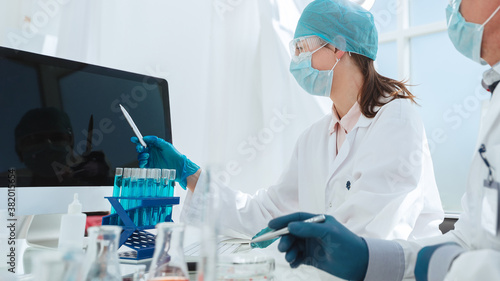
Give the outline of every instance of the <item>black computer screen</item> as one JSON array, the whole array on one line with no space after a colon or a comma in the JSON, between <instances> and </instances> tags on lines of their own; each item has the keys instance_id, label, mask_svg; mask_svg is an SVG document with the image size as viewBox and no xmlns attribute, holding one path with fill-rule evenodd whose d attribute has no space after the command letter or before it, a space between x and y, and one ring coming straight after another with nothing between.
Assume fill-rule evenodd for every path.
<instances>
[{"instance_id":1,"label":"black computer screen","mask_svg":"<svg viewBox=\"0 0 500 281\"><path fill-rule=\"evenodd\" d=\"M135 135L119 109L119 103L126 108L143 135L157 135L172 143L168 90L167 82L163 79L82 63L0 47L0 122L1 126L0 151L0 187L7 187L7 171L12 168L16 170L17 186L54 186L111 185L114 173L116 167L137 167L137 155L134 144L130 143L130 137Z\"/></svg>"}]
</instances>

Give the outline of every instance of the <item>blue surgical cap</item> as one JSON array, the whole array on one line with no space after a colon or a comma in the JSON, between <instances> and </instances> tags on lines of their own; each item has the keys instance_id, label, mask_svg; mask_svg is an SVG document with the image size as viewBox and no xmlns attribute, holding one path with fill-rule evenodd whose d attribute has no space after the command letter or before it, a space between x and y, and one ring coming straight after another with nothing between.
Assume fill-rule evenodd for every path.
<instances>
[{"instance_id":1,"label":"blue surgical cap","mask_svg":"<svg viewBox=\"0 0 500 281\"><path fill-rule=\"evenodd\" d=\"M304 10L299 20L294 36L296 38L307 36L317 36L328 42L340 50L359 54L375 60L378 47L378 34L374 23L374 19L372 14L357 4L353 3L348 0L315 0L308 5Z\"/></svg>"}]
</instances>

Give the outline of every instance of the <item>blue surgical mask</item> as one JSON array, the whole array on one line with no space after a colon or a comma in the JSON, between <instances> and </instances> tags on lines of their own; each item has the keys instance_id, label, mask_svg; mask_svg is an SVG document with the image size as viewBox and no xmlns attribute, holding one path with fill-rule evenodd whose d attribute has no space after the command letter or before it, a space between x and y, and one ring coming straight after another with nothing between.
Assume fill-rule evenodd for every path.
<instances>
[{"instance_id":1,"label":"blue surgical mask","mask_svg":"<svg viewBox=\"0 0 500 281\"><path fill-rule=\"evenodd\" d=\"M337 59L335 64L331 70L326 70L322 71L315 69L311 66L312 52L307 54L301 54L301 58L298 60L292 59L290 66L290 71L295 78L299 85L307 92L312 95L329 97L331 92L334 69L340 59Z\"/></svg>"},{"instance_id":2,"label":"blue surgical mask","mask_svg":"<svg viewBox=\"0 0 500 281\"><path fill-rule=\"evenodd\" d=\"M500 5L483 24L479 24L468 22L466 22L460 12L460 5L462 0L453 0L447 7L446 11L448 22L448 33L451 41L459 52L468 58L478 63L485 65L486 63L481 57L481 46L484 28L484 27L500 9Z\"/></svg>"}]
</instances>

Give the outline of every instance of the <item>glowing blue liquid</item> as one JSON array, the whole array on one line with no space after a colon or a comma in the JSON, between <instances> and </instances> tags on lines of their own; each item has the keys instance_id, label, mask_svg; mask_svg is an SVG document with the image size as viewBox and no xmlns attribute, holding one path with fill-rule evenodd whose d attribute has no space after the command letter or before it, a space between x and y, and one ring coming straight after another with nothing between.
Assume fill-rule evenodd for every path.
<instances>
[{"instance_id":1,"label":"glowing blue liquid","mask_svg":"<svg viewBox=\"0 0 500 281\"><path fill-rule=\"evenodd\" d=\"M114 181L113 193L113 197L119 197L120 195L121 190L122 186L122 175L116 175ZM111 217L110 220L110 224L115 225L119 224L118 223L118 217ZM112 206L111 208L111 214L115 214L116 212L116 211Z\"/></svg>"},{"instance_id":2,"label":"glowing blue liquid","mask_svg":"<svg viewBox=\"0 0 500 281\"><path fill-rule=\"evenodd\" d=\"M160 183L158 185L158 196L161 197L168 197L168 181L166 178L162 178ZM158 223L160 222L164 222L165 217L166 213L166 208L167 207L164 206L160 207L158 215Z\"/></svg>"},{"instance_id":3,"label":"glowing blue liquid","mask_svg":"<svg viewBox=\"0 0 500 281\"><path fill-rule=\"evenodd\" d=\"M122 180L122 184L121 197L126 197L130 196L131 189L130 184L130 178L123 178ZM123 208L126 210L129 208L129 204L130 200L126 199L121 199L120 202ZM120 220L118 221L119 225L124 225L122 221Z\"/></svg>"},{"instance_id":4,"label":"glowing blue liquid","mask_svg":"<svg viewBox=\"0 0 500 281\"><path fill-rule=\"evenodd\" d=\"M151 225L155 225L159 223L160 219L160 209L162 209L158 206L156 206L152 208L151 221ZM154 181L153 192L153 197L161 197L161 190L160 190L162 186L161 181L157 180Z\"/></svg>"},{"instance_id":5,"label":"glowing blue liquid","mask_svg":"<svg viewBox=\"0 0 500 281\"><path fill-rule=\"evenodd\" d=\"M130 182L130 186L129 197L137 197L136 194L138 187L138 179L136 178L132 178ZM134 222L138 226L137 221L135 218L137 215L137 210L131 210L127 212L129 216ZM129 209L133 208L137 206L137 200L133 200L129 199L127 201L129 202L128 209Z\"/></svg>"},{"instance_id":6,"label":"glowing blue liquid","mask_svg":"<svg viewBox=\"0 0 500 281\"><path fill-rule=\"evenodd\" d=\"M173 197L174 193L174 187L175 181L173 180L168 180L164 190L165 194L166 192L166 197ZM165 212L162 217L161 220L163 223L167 218L167 217L171 215L172 209L171 205L169 205L165 208Z\"/></svg>"},{"instance_id":7,"label":"glowing blue liquid","mask_svg":"<svg viewBox=\"0 0 500 281\"><path fill-rule=\"evenodd\" d=\"M151 224L152 207L142 208L142 226L146 226ZM147 179L146 180L145 185L143 188L144 191L143 194L144 197L152 197L154 186L154 179L150 178L149 178Z\"/></svg>"}]
</instances>

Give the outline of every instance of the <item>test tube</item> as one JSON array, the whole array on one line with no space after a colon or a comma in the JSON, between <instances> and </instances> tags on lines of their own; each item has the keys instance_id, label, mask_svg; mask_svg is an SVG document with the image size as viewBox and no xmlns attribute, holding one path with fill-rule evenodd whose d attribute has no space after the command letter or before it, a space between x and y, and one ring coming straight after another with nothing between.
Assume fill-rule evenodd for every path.
<instances>
[{"instance_id":1,"label":"test tube","mask_svg":"<svg viewBox=\"0 0 500 281\"><path fill-rule=\"evenodd\" d=\"M130 168L124 168L123 172L122 183L122 188L120 196L123 197L129 197L131 193L131 191L130 182L132 169ZM129 208L129 204L130 200L126 199L120 199L120 202L123 208L126 210ZM118 221L119 225L123 225L123 222L120 220Z\"/></svg>"},{"instance_id":2,"label":"test tube","mask_svg":"<svg viewBox=\"0 0 500 281\"><path fill-rule=\"evenodd\" d=\"M143 189L143 197L152 197L154 186L154 181L156 170L152 169L148 169L147 168L145 185ZM151 224L151 220L152 208L150 207L146 207L148 208L143 208L142 215L142 221L144 226L150 225Z\"/></svg>"},{"instance_id":3,"label":"test tube","mask_svg":"<svg viewBox=\"0 0 500 281\"><path fill-rule=\"evenodd\" d=\"M171 170L170 171L170 176L169 193L169 197L173 197L174 193L175 182L176 176L176 171L177 170L173 169Z\"/></svg>"},{"instance_id":4,"label":"test tube","mask_svg":"<svg viewBox=\"0 0 500 281\"><path fill-rule=\"evenodd\" d=\"M136 188L134 191L134 197L138 198L139 197L145 197L145 191L147 172L148 169L144 168L140 168L139 170L138 168L138 183ZM143 217L144 209L141 205L142 200L135 200L135 207L139 207L141 208L137 208L135 213L134 220L136 224L136 225L141 226L147 225L144 223Z\"/></svg>"},{"instance_id":5,"label":"test tube","mask_svg":"<svg viewBox=\"0 0 500 281\"><path fill-rule=\"evenodd\" d=\"M139 168L132 168L132 173L130 181L130 192L129 197L138 197L135 195L138 186ZM128 212L129 216L134 222L137 226L137 219L136 221L137 214L137 210L131 210L129 211ZM131 209L137 206L137 204L136 200L129 199L129 209Z\"/></svg>"},{"instance_id":6,"label":"test tube","mask_svg":"<svg viewBox=\"0 0 500 281\"><path fill-rule=\"evenodd\" d=\"M177 170L174 169L170 170L169 180L168 197L173 197L174 193L175 180L176 176L176 171ZM172 207L173 206L169 205L166 210L165 218L164 217L163 221L167 220L165 219L171 215ZM170 221L171 219L171 217L170 217Z\"/></svg>"},{"instance_id":7,"label":"test tube","mask_svg":"<svg viewBox=\"0 0 500 281\"><path fill-rule=\"evenodd\" d=\"M170 170L168 169L162 169L161 172L161 181L158 194L159 194L159 197L169 197L169 188L170 174ZM164 222L166 217L167 207L165 206L161 206L159 214L159 222Z\"/></svg>"},{"instance_id":8,"label":"test tube","mask_svg":"<svg viewBox=\"0 0 500 281\"><path fill-rule=\"evenodd\" d=\"M113 197L119 197L121 192L122 184L123 172L123 168L117 167L115 171L115 175L113 191ZM117 225L118 219L117 217L111 217L110 222L110 224L115 225ZM117 212L116 211L112 206L111 208L111 214L115 214Z\"/></svg>"},{"instance_id":9,"label":"test tube","mask_svg":"<svg viewBox=\"0 0 500 281\"><path fill-rule=\"evenodd\" d=\"M161 197L168 197L169 195L169 188L170 174L170 170L168 169L162 169L162 179L161 177L162 182L159 194L160 194Z\"/></svg>"},{"instance_id":10,"label":"test tube","mask_svg":"<svg viewBox=\"0 0 500 281\"><path fill-rule=\"evenodd\" d=\"M154 184L153 189L152 196L156 198L161 196L160 190L162 185L161 180L161 169L154 169ZM160 212L160 207L159 205L155 205L152 209L152 213L150 218L151 220L151 225L155 225L159 222L160 218L159 216Z\"/></svg>"}]
</instances>

